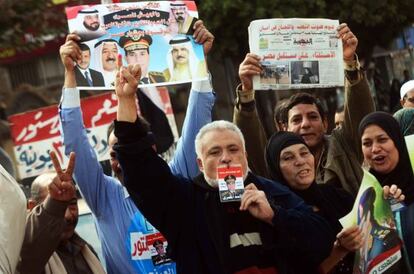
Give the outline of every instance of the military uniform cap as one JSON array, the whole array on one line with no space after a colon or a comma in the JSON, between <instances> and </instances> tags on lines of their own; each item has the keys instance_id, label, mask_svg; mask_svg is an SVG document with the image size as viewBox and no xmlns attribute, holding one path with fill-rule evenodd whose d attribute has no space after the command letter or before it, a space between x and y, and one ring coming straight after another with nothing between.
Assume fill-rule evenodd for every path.
<instances>
[{"instance_id":1,"label":"military uniform cap","mask_svg":"<svg viewBox=\"0 0 414 274\"><path fill-rule=\"evenodd\" d=\"M140 49L148 49L149 47L152 43L152 39L150 35L145 34L145 31L141 29L132 29L125 32L124 36L121 37L119 41L120 46L126 50L126 51L130 51Z\"/></svg>"},{"instance_id":2,"label":"military uniform cap","mask_svg":"<svg viewBox=\"0 0 414 274\"><path fill-rule=\"evenodd\" d=\"M154 247L161 245L163 246L163 242L160 240L155 240L153 244Z\"/></svg>"}]
</instances>

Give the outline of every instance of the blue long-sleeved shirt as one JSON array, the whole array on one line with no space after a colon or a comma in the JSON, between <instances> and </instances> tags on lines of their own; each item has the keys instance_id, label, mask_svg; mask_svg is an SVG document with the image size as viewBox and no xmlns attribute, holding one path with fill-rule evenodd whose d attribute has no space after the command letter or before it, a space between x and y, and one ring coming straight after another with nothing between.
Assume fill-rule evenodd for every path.
<instances>
[{"instance_id":1,"label":"blue long-sleeved shirt","mask_svg":"<svg viewBox=\"0 0 414 274\"><path fill-rule=\"evenodd\" d=\"M66 156L72 151L76 153L76 164L74 174L80 190L93 214L102 247L108 273L175 273L175 263L168 263L156 266L152 262L155 253L151 254L153 241L160 236L158 231L144 218L137 208L126 190L118 180L104 174L93 149L89 142L83 123L80 106L79 91L75 89L63 89L60 113L61 131L65 147ZM194 143L195 137L201 127L211 121L211 112L215 98L208 80L202 82L194 82L190 93L187 111L181 136L173 159L170 163L172 172L190 178L198 174L199 170L196 161L195 147Z\"/></svg>"}]
</instances>

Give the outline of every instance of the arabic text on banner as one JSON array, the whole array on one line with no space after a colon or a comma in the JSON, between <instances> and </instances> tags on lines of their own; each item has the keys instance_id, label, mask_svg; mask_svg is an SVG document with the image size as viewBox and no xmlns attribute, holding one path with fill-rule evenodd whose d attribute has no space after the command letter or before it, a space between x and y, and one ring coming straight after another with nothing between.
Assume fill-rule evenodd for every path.
<instances>
[{"instance_id":1,"label":"arabic text on banner","mask_svg":"<svg viewBox=\"0 0 414 274\"><path fill-rule=\"evenodd\" d=\"M13 141L15 146L14 151L16 157L18 173L20 179L39 175L44 172L53 170L53 165L49 156L51 150L55 151L60 161L66 163L67 159L64 155L64 148L59 131L59 126L58 107L55 105L15 115L9 117ZM108 127L116 117L116 109L117 103L115 94L108 93L80 100L81 104L84 122L90 142L97 154L99 162L109 159L108 145L106 136Z\"/></svg>"}]
</instances>

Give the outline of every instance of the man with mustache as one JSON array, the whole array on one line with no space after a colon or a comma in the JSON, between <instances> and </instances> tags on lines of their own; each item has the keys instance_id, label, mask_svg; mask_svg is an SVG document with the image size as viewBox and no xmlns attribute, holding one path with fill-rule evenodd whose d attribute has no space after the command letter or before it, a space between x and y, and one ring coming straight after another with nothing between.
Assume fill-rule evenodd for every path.
<instances>
[{"instance_id":1,"label":"man with mustache","mask_svg":"<svg viewBox=\"0 0 414 274\"><path fill-rule=\"evenodd\" d=\"M153 237L158 232L144 217L135 205L131 197L123 185L123 174L113 147L117 140L112 130L108 129L108 146L113 177L105 175L87 135L84 125L80 105L80 94L77 85L74 71L75 61L81 58L78 43L80 39L76 34L69 34L64 45L60 49L61 60L65 68L65 78L59 115L61 126L61 130L66 156L73 150L77 155L77 165L74 174L80 190L86 202L91 209L100 238L107 272L111 274L126 273L147 273L151 272L164 273L176 273L175 264L169 261L155 266L152 262L150 248L140 253L137 246L142 237ZM188 105L180 139L171 162L171 167L174 174L180 174L184 177L190 178L198 175L198 170L195 160L194 138L199 129L205 124L211 120L211 112L215 98L210 82L206 80L193 83L189 96ZM199 33L208 35L195 36L195 40L203 45L204 53L206 56L213 45L214 37L202 24ZM162 138L154 139L158 153L168 148L161 147L167 144L163 129L156 131L160 123L160 119L154 121L152 131ZM158 106L148 108L151 100L143 95L139 100L142 115L152 120L157 117L145 115ZM144 93L136 92L137 96Z\"/></svg>"},{"instance_id":2,"label":"man with mustache","mask_svg":"<svg viewBox=\"0 0 414 274\"><path fill-rule=\"evenodd\" d=\"M346 23L341 23L337 29L337 39L341 39L343 44L343 57L346 81L345 85L344 122L341 128L333 130L330 136L326 135L328 127L328 118L319 99L308 93L297 93L293 95L286 101L281 114L282 130L293 132L301 135L315 157L316 183L332 183L356 196L363 174L361 166L363 159L360 142L357 134L359 123L365 115L373 111L374 106L368 83L355 53L358 44L358 40ZM249 157L250 168L255 172L266 177L267 175L266 165L264 161L263 152L267 142L267 138L257 112L252 80L254 75L260 75L263 69L260 58L257 54L248 53L238 69L241 82L236 92L238 97L234 112L233 120L241 129L247 140L246 146Z\"/></svg>"},{"instance_id":3,"label":"man with mustache","mask_svg":"<svg viewBox=\"0 0 414 274\"><path fill-rule=\"evenodd\" d=\"M76 20L71 20L72 22L70 24L82 38L83 42L92 40L98 38L102 36L106 33L105 29L101 27L100 23L100 19L98 11L94 9L87 8L79 11L77 15Z\"/></svg>"},{"instance_id":4,"label":"man with mustache","mask_svg":"<svg viewBox=\"0 0 414 274\"><path fill-rule=\"evenodd\" d=\"M167 55L167 59L168 69L164 70L164 74L166 79L171 82L182 81L186 81L192 79L202 78L207 76L206 65L204 61L203 62L199 62L193 50L191 41L188 37L183 35L179 35L170 40L169 44L171 45L170 51Z\"/></svg>"},{"instance_id":5,"label":"man with mustache","mask_svg":"<svg viewBox=\"0 0 414 274\"><path fill-rule=\"evenodd\" d=\"M31 211L27 217L25 237L21 253L21 259L17 268L19 273L105 273L103 268L91 246L88 245L80 236L75 233L75 228L78 221L78 207L77 203L76 190L72 180L72 175L75 163L74 152L70 156L69 163L66 170L62 171L56 155L53 151L50 155L56 171L42 174L36 178L31 187L31 197L28 204Z\"/></svg>"},{"instance_id":6,"label":"man with mustache","mask_svg":"<svg viewBox=\"0 0 414 274\"><path fill-rule=\"evenodd\" d=\"M97 66L98 70L102 72L105 82L105 87L113 87L116 73L117 64L118 48L118 44L116 40L110 39L105 39L96 43L94 47L97 54L94 56L101 56L101 58L98 58Z\"/></svg>"},{"instance_id":7,"label":"man with mustache","mask_svg":"<svg viewBox=\"0 0 414 274\"><path fill-rule=\"evenodd\" d=\"M150 53L149 49L152 43L152 38L150 35L146 34L144 30L140 29L131 29L126 32L119 40L119 45L124 49L125 53L125 58L128 65L139 64L142 71L142 75L140 83L145 84L165 82L165 78L162 72L152 71L148 71L149 66L150 62Z\"/></svg>"},{"instance_id":8,"label":"man with mustache","mask_svg":"<svg viewBox=\"0 0 414 274\"><path fill-rule=\"evenodd\" d=\"M82 10L79 12L79 16L83 16L83 24L86 29L91 31L95 31L99 29L100 24L98 12L97 10Z\"/></svg>"},{"instance_id":9,"label":"man with mustache","mask_svg":"<svg viewBox=\"0 0 414 274\"><path fill-rule=\"evenodd\" d=\"M172 3L174 2L170 3L171 12L177 24L178 29L176 31L177 33L182 34L190 35L194 33L193 27L195 23L197 20L197 18L193 17L188 14L188 9L185 3Z\"/></svg>"},{"instance_id":10,"label":"man with mustache","mask_svg":"<svg viewBox=\"0 0 414 274\"><path fill-rule=\"evenodd\" d=\"M138 115L134 98L140 76L140 67L136 65L121 68L116 80L116 92L118 99L117 119L115 123L115 134L118 139L118 144L114 146L124 175L124 183L133 200L148 220L164 234L169 244L169 253L176 262L178 273L202 273L206 274L235 273L287 273L287 269L291 270L298 257L304 258L310 266L316 266L329 254L334 238L330 233L328 224L300 199L281 184L256 176L249 171L243 135L235 125L227 121L215 121L202 127L195 139L196 161L202 173L190 179L172 174L170 168L157 154L153 147L152 135L149 131L149 125ZM218 183L218 168L240 166L246 187L240 202L222 204L220 201Z\"/></svg>"}]
</instances>

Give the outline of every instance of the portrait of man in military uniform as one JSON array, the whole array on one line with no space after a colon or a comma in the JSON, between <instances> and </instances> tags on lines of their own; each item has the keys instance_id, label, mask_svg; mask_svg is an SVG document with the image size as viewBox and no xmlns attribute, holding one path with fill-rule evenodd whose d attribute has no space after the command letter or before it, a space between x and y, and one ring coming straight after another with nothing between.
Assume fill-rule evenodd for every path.
<instances>
[{"instance_id":1,"label":"portrait of man in military uniform","mask_svg":"<svg viewBox=\"0 0 414 274\"><path fill-rule=\"evenodd\" d=\"M157 254L158 255L152 256L152 261L154 265L157 265L169 262L172 260L167 256L163 242L164 241L159 240L155 240L153 244L153 248L154 247Z\"/></svg>"},{"instance_id":2,"label":"portrait of man in military uniform","mask_svg":"<svg viewBox=\"0 0 414 274\"><path fill-rule=\"evenodd\" d=\"M140 84L144 84L159 83L167 81L166 80L162 72L148 71L149 66L150 62L150 53L149 48L152 43L152 39L150 35L146 34L144 30L140 29L131 29L126 32L119 40L119 45L124 49L125 53L125 57L128 65L133 64L139 64L141 68L141 77Z\"/></svg>"},{"instance_id":3,"label":"portrait of man in military uniform","mask_svg":"<svg viewBox=\"0 0 414 274\"><path fill-rule=\"evenodd\" d=\"M141 74L140 85L167 82L162 72L149 71L150 57L150 53L149 48L153 41L151 36L145 33L145 31L141 29L133 29L126 31L119 41L119 46L125 50L125 58L128 65L139 64L141 68ZM152 125L151 127L158 141L156 145L158 153L164 153L170 148L174 142L174 138L172 130L167 117L164 111L157 102L161 102L159 88L140 88L137 91L138 102L140 111L147 121Z\"/></svg>"},{"instance_id":4,"label":"portrait of man in military uniform","mask_svg":"<svg viewBox=\"0 0 414 274\"><path fill-rule=\"evenodd\" d=\"M236 189L236 177L233 175L229 175L224 178L225 183L226 181L227 191L225 191L220 194L222 198L223 201L232 200L240 200L243 193L243 189Z\"/></svg>"},{"instance_id":5,"label":"portrait of man in military uniform","mask_svg":"<svg viewBox=\"0 0 414 274\"><path fill-rule=\"evenodd\" d=\"M357 262L360 261L355 266L354 273L367 273L375 267L380 265L387 260L387 253L390 257L392 254L400 254L397 257L401 256L401 241L396 230L393 219L388 223L383 220L380 222L374 217L376 193L373 187L369 187L362 194L359 202L358 211L358 224L365 236L363 247L357 251ZM397 260L390 265L390 272L385 273L398 273L402 263Z\"/></svg>"}]
</instances>

